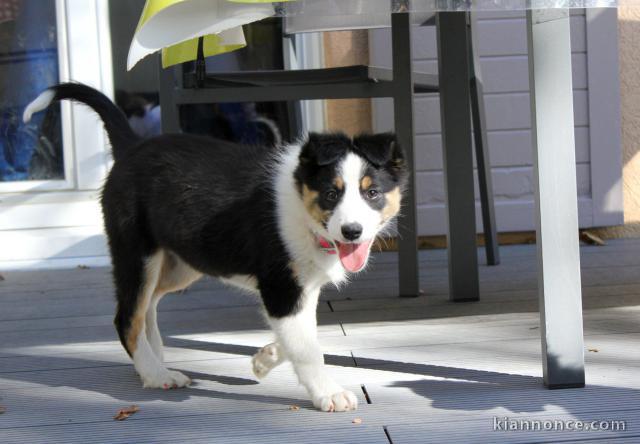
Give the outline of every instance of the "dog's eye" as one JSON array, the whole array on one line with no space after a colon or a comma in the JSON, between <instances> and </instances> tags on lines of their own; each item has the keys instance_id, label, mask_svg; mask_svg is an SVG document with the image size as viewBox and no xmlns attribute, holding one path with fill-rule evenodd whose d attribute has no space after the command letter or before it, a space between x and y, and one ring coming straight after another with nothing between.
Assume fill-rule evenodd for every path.
<instances>
[{"instance_id":1,"label":"dog's eye","mask_svg":"<svg viewBox=\"0 0 640 444\"><path fill-rule=\"evenodd\" d=\"M374 189L368 189L366 193L367 198L371 200L374 200L380 197L380 193L378 190Z\"/></svg>"},{"instance_id":2,"label":"dog's eye","mask_svg":"<svg viewBox=\"0 0 640 444\"><path fill-rule=\"evenodd\" d=\"M336 201L338 198L338 194L336 190L335 190L332 189L325 192L324 196L327 201Z\"/></svg>"}]
</instances>

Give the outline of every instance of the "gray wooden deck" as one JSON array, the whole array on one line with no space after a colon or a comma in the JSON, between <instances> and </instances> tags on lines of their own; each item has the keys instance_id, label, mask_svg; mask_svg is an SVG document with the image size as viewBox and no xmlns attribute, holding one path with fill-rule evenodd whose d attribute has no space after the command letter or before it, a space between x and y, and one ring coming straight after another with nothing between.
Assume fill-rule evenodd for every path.
<instances>
[{"instance_id":1,"label":"gray wooden deck","mask_svg":"<svg viewBox=\"0 0 640 444\"><path fill-rule=\"evenodd\" d=\"M582 276L584 287L587 388L550 391L542 387L536 293L535 246L503 247L503 265L481 269L482 302L453 304L446 301L447 281L444 251L421 252L422 283L426 295L416 299L394 298L396 284L395 255L388 253L378 254L370 271L341 291L327 291L319 310L321 340L335 378L358 394L361 406L357 412L328 414L314 411L287 364L275 370L259 385L250 371L250 355L271 339L253 299L206 279L182 294L169 296L161 304L160 326L169 347L166 356L171 368L182 369L195 380L193 387L177 391L143 390L112 326L113 303L109 269L78 269L57 271L5 272L0 287L0 405L7 409L0 417L0 443L130 443L187 442L191 443L326 442L362 443L459 442L640 442L640 240L611 241L606 247L582 247ZM494 431L494 417L533 420L626 420L626 431ZM120 423L111 419L118 409L133 404L140 405L140 412Z\"/></svg>"}]
</instances>

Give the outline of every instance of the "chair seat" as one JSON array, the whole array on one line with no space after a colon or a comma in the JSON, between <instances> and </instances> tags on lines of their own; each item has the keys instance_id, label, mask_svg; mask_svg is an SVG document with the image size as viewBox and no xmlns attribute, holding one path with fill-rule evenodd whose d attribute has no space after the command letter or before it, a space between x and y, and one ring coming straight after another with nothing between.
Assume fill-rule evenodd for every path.
<instances>
[{"instance_id":1,"label":"chair seat","mask_svg":"<svg viewBox=\"0 0 640 444\"><path fill-rule=\"evenodd\" d=\"M389 82L393 80L393 70L386 68L374 67L363 65L353 65L342 67L315 69L293 70L271 70L213 73L207 73L204 80L200 87L205 88L263 87L287 86L324 85L352 83ZM414 89L416 93L433 93L438 92L438 75L414 72ZM184 74L184 88L197 88L198 84L195 73Z\"/></svg>"}]
</instances>

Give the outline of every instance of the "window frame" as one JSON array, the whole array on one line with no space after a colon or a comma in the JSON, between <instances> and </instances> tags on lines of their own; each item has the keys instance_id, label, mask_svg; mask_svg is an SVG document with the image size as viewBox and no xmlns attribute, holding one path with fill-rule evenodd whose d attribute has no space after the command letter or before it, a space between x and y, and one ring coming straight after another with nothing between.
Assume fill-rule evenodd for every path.
<instances>
[{"instance_id":1,"label":"window frame","mask_svg":"<svg viewBox=\"0 0 640 444\"><path fill-rule=\"evenodd\" d=\"M55 0L58 47L59 77L60 82L77 81L89 84L105 92L108 96L113 97L113 81L107 0ZM108 146L100 120L85 106L64 101L60 103L64 175L64 179L4 182L0 182L0 194L52 192L99 189L106 175L110 162ZM83 38L81 29L92 22L95 35Z\"/></svg>"}]
</instances>

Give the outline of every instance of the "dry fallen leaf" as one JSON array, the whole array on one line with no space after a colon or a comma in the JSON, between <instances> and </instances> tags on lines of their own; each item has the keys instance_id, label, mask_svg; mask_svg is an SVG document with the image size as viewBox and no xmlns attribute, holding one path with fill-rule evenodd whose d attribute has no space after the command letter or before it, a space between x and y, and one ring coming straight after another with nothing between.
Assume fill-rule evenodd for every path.
<instances>
[{"instance_id":1,"label":"dry fallen leaf","mask_svg":"<svg viewBox=\"0 0 640 444\"><path fill-rule=\"evenodd\" d=\"M354 418L352 421L353 424L360 424L362 423L362 419L360 418Z\"/></svg>"},{"instance_id":2,"label":"dry fallen leaf","mask_svg":"<svg viewBox=\"0 0 640 444\"><path fill-rule=\"evenodd\" d=\"M5 279L5 278L1 273L0 275L0 281L4 281Z\"/></svg>"},{"instance_id":3,"label":"dry fallen leaf","mask_svg":"<svg viewBox=\"0 0 640 444\"><path fill-rule=\"evenodd\" d=\"M580 240L589 245L603 246L605 245L605 241L601 238L593 233L589 231L585 230L585 231L580 232L580 237L579 235Z\"/></svg>"},{"instance_id":4,"label":"dry fallen leaf","mask_svg":"<svg viewBox=\"0 0 640 444\"><path fill-rule=\"evenodd\" d=\"M2 406L0 406L0 414L2 414L6 412L6 408Z\"/></svg>"},{"instance_id":5,"label":"dry fallen leaf","mask_svg":"<svg viewBox=\"0 0 640 444\"><path fill-rule=\"evenodd\" d=\"M291 405L290 407L289 405L289 410L296 411L298 411L300 408L299 407L295 405Z\"/></svg>"},{"instance_id":6,"label":"dry fallen leaf","mask_svg":"<svg viewBox=\"0 0 640 444\"><path fill-rule=\"evenodd\" d=\"M589 352L595 352L595 353L599 352L599 350L594 348L588 349Z\"/></svg>"},{"instance_id":7,"label":"dry fallen leaf","mask_svg":"<svg viewBox=\"0 0 640 444\"><path fill-rule=\"evenodd\" d=\"M113 419L116 420L121 421L126 419L133 414L139 411L139 407L136 405L131 405L131 406L120 409Z\"/></svg>"},{"instance_id":8,"label":"dry fallen leaf","mask_svg":"<svg viewBox=\"0 0 640 444\"><path fill-rule=\"evenodd\" d=\"M81 265L83 264L77 266L78 269L82 269L85 270L90 268L89 266L85 265Z\"/></svg>"}]
</instances>

